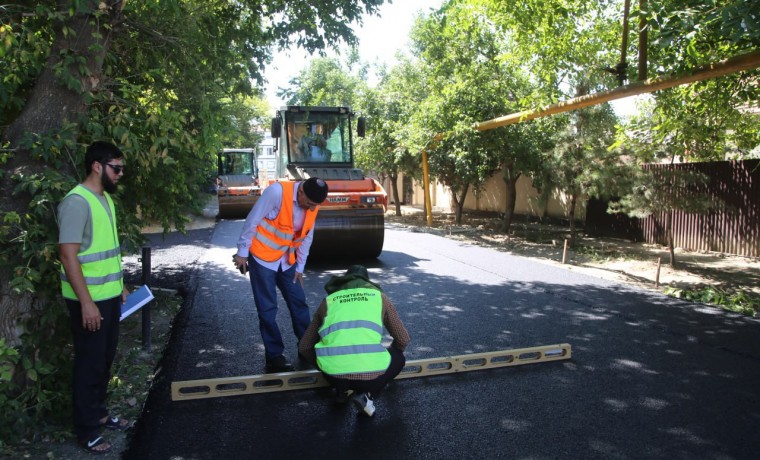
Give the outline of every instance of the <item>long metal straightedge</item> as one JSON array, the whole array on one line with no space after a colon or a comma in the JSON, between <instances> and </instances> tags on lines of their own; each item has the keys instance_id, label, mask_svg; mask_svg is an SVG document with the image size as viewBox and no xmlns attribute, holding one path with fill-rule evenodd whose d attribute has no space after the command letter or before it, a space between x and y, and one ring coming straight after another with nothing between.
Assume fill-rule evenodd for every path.
<instances>
[{"instance_id":1,"label":"long metal straightedge","mask_svg":"<svg viewBox=\"0 0 760 460\"><path fill-rule=\"evenodd\" d=\"M401 379L480 370L571 359L571 347L568 343L527 348L468 354L451 357L433 358L408 361L402 371L395 379ZM171 388L173 401L220 397L315 388L329 386L318 369L311 370L246 376L172 382Z\"/></svg>"}]
</instances>

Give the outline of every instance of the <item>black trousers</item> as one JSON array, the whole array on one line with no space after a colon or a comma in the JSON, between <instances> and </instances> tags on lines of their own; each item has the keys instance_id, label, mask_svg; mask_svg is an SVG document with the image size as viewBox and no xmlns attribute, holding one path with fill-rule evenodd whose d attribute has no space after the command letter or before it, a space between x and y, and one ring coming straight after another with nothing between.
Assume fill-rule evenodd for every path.
<instances>
[{"instance_id":1,"label":"black trousers","mask_svg":"<svg viewBox=\"0 0 760 460\"><path fill-rule=\"evenodd\" d=\"M72 386L73 392L73 430L79 441L85 441L101 430L100 420L109 414L106 403L108 384L111 377L111 369L117 350L119 335L119 321L121 313L121 295L114 298L96 302L101 314L101 328L96 331L89 331L82 327L81 304L77 301L66 299L66 303L69 310L74 349L73 378Z\"/></svg>"},{"instance_id":2,"label":"black trousers","mask_svg":"<svg viewBox=\"0 0 760 460\"><path fill-rule=\"evenodd\" d=\"M372 380L350 380L328 375L324 373L323 374L328 383L339 392L344 392L348 390L352 390L357 393L370 392L374 398L381 393L382 389L400 373L406 362L403 352L393 347L387 349L391 356L391 361L387 370L380 376Z\"/></svg>"}]
</instances>

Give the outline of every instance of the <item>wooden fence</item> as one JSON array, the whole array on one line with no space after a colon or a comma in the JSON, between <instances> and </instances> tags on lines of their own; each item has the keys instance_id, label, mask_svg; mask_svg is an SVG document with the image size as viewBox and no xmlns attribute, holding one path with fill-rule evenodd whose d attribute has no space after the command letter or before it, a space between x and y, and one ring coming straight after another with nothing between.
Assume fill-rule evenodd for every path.
<instances>
[{"instance_id":1,"label":"wooden fence","mask_svg":"<svg viewBox=\"0 0 760 460\"><path fill-rule=\"evenodd\" d=\"M647 165L648 169L694 170L706 174L710 179L704 192L712 198L720 201L721 205L703 214L673 211L672 224L675 247L693 251L708 251L754 257L760 257L760 160L745 160L667 165ZM593 236L613 236L655 244L667 245L667 236L665 230L665 213L657 213L643 219L636 219L621 215L606 214L607 203L599 200L589 200L586 214L586 233Z\"/></svg>"}]
</instances>

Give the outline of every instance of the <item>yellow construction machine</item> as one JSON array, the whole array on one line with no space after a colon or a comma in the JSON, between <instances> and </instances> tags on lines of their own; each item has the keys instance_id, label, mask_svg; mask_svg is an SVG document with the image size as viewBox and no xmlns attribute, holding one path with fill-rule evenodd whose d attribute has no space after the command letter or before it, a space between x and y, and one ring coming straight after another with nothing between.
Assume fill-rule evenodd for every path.
<instances>
[{"instance_id":1,"label":"yellow construction machine","mask_svg":"<svg viewBox=\"0 0 760 460\"><path fill-rule=\"evenodd\" d=\"M315 232L310 254L317 257L328 257L375 258L382 252L384 240L384 217L388 203L388 196L379 182L367 176L354 165L353 136L364 137L365 122L363 118L355 118L349 107L288 106L280 109L272 120L271 133L276 142L276 176L281 180L304 180L310 177L317 177L325 180L329 188L327 200L321 205L315 226Z\"/></svg>"},{"instance_id":2,"label":"yellow construction machine","mask_svg":"<svg viewBox=\"0 0 760 460\"><path fill-rule=\"evenodd\" d=\"M218 173L216 186L219 210L218 217L224 219L245 217L251 209L257 199L261 195L262 187L259 181L255 149L249 148L240 148L236 149L224 149L218 153Z\"/></svg>"}]
</instances>

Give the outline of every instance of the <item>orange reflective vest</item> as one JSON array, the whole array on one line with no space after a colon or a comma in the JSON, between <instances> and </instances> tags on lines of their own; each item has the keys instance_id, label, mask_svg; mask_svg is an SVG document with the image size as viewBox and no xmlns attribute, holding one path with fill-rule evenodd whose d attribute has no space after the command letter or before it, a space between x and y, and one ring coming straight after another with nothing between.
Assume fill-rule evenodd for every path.
<instances>
[{"instance_id":1,"label":"orange reflective vest","mask_svg":"<svg viewBox=\"0 0 760 460\"><path fill-rule=\"evenodd\" d=\"M282 199L279 212L275 219L263 218L257 227L255 235L252 239L249 250L252 255L267 262L273 262L280 259L284 254L288 253L290 265L296 263L296 251L314 225L319 207L315 207L313 211L309 209L305 210L305 217L303 225L300 231L294 231L293 216L293 196L295 188L295 182L289 181L278 182L282 185Z\"/></svg>"}]
</instances>

